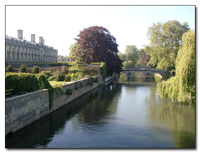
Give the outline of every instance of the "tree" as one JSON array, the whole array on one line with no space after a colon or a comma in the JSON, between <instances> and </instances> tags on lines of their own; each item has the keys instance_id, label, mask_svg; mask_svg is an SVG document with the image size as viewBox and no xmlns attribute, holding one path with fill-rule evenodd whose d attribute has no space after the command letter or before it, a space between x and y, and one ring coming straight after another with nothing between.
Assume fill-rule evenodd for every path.
<instances>
[{"instance_id":1,"label":"tree","mask_svg":"<svg viewBox=\"0 0 200 153\"><path fill-rule=\"evenodd\" d=\"M6 68L6 72L13 72L13 67L14 66L10 65Z\"/></svg>"},{"instance_id":2,"label":"tree","mask_svg":"<svg viewBox=\"0 0 200 153\"><path fill-rule=\"evenodd\" d=\"M34 66L32 70L33 75L34 74L38 74L39 72L39 67L38 66Z\"/></svg>"},{"instance_id":3,"label":"tree","mask_svg":"<svg viewBox=\"0 0 200 153\"><path fill-rule=\"evenodd\" d=\"M123 62L127 61L126 60L126 55L121 52L119 52L118 55L119 59Z\"/></svg>"},{"instance_id":4,"label":"tree","mask_svg":"<svg viewBox=\"0 0 200 153\"><path fill-rule=\"evenodd\" d=\"M100 26L93 26L88 28L87 28L80 32L81 33L77 36L80 38L76 38L77 43L82 50L81 53L83 53L82 59L87 63L98 62L105 62L107 66L107 72L111 74L111 73L116 72L120 72L121 70L122 64L117 54L118 52L118 45L114 36L111 35L109 31L105 28Z\"/></svg>"},{"instance_id":5,"label":"tree","mask_svg":"<svg viewBox=\"0 0 200 153\"><path fill-rule=\"evenodd\" d=\"M189 31L183 35L182 40L182 45L179 50L178 53L176 60L176 73L175 77L173 77L167 80L168 81L163 81L157 85L157 90L158 94L162 97L170 97L173 101L186 102L195 102L195 73L196 75L195 68L195 32L193 31Z\"/></svg>"},{"instance_id":6,"label":"tree","mask_svg":"<svg viewBox=\"0 0 200 153\"><path fill-rule=\"evenodd\" d=\"M19 72L22 73L26 73L27 71L27 66L22 64L20 67Z\"/></svg>"},{"instance_id":7,"label":"tree","mask_svg":"<svg viewBox=\"0 0 200 153\"><path fill-rule=\"evenodd\" d=\"M157 66L157 68L162 69L171 70L175 69L175 61L179 49L182 44L182 40L181 39L184 33L188 31L189 29L189 27L187 23L181 24L177 21L175 20L171 20L173 21L169 21L163 24L161 23L153 24L153 26L149 28L148 33L148 37L150 40L150 48L151 48L148 53L150 55L150 59L149 64L153 66Z\"/></svg>"},{"instance_id":8,"label":"tree","mask_svg":"<svg viewBox=\"0 0 200 153\"><path fill-rule=\"evenodd\" d=\"M80 48L80 45L75 43L76 44L72 44L70 48L70 56L74 62L73 64L85 64L85 61L83 59L83 54L84 56L83 49Z\"/></svg>"},{"instance_id":9,"label":"tree","mask_svg":"<svg viewBox=\"0 0 200 153\"><path fill-rule=\"evenodd\" d=\"M144 50L139 54L141 54L139 62L139 65L142 65L147 66L147 64L149 61L149 57Z\"/></svg>"},{"instance_id":10,"label":"tree","mask_svg":"<svg viewBox=\"0 0 200 153\"><path fill-rule=\"evenodd\" d=\"M133 66L137 64L138 62L138 58L139 58L138 54L138 50L136 46L134 45L127 45L126 48L125 52L126 60L127 61L132 61L133 62Z\"/></svg>"}]
</instances>

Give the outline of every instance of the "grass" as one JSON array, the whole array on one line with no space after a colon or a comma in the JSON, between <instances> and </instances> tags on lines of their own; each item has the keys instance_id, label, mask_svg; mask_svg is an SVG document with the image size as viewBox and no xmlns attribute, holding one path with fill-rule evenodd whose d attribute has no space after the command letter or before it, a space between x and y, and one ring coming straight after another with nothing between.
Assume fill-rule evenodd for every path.
<instances>
[{"instance_id":1,"label":"grass","mask_svg":"<svg viewBox=\"0 0 200 153\"><path fill-rule=\"evenodd\" d=\"M67 82L61 81L60 82L54 81L49 81L50 84L53 88L61 86L64 84L68 83Z\"/></svg>"}]
</instances>

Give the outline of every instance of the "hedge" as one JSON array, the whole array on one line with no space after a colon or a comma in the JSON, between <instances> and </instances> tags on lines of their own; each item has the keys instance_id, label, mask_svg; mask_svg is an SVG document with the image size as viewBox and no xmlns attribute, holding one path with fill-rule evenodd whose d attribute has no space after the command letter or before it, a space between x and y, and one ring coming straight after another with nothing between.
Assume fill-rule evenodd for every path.
<instances>
[{"instance_id":1,"label":"hedge","mask_svg":"<svg viewBox=\"0 0 200 153\"><path fill-rule=\"evenodd\" d=\"M53 105L53 88L48 81L44 75L41 75L38 80L39 82L39 87L40 91L42 89L48 89L49 95L49 107L50 111Z\"/></svg>"},{"instance_id":2,"label":"hedge","mask_svg":"<svg viewBox=\"0 0 200 153\"><path fill-rule=\"evenodd\" d=\"M38 80L35 75L31 74L21 73L18 74L14 73L6 73L5 82L5 86L6 90L13 89L14 89L14 93L21 94L31 92L38 90L39 90L38 81Z\"/></svg>"}]
</instances>

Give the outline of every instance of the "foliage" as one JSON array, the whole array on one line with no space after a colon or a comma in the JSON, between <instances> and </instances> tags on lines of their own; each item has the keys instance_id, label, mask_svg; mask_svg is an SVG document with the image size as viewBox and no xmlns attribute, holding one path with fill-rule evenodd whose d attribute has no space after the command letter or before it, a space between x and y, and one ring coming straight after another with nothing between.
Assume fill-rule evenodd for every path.
<instances>
[{"instance_id":1,"label":"foliage","mask_svg":"<svg viewBox=\"0 0 200 153\"><path fill-rule=\"evenodd\" d=\"M65 81L65 75L63 74L59 74L57 77L56 81Z\"/></svg>"},{"instance_id":2,"label":"foliage","mask_svg":"<svg viewBox=\"0 0 200 153\"><path fill-rule=\"evenodd\" d=\"M161 79L166 80L170 78L170 75L168 74L163 74L163 78Z\"/></svg>"},{"instance_id":3,"label":"foliage","mask_svg":"<svg viewBox=\"0 0 200 153\"><path fill-rule=\"evenodd\" d=\"M54 72L52 67L49 67L49 72L52 73Z\"/></svg>"},{"instance_id":4,"label":"foliage","mask_svg":"<svg viewBox=\"0 0 200 153\"><path fill-rule=\"evenodd\" d=\"M138 62L140 62L138 64L140 65L147 66L148 61L149 63L149 58L150 58L146 53L144 50L142 52L141 50L141 55L139 56L140 58Z\"/></svg>"},{"instance_id":5,"label":"foliage","mask_svg":"<svg viewBox=\"0 0 200 153\"><path fill-rule=\"evenodd\" d=\"M67 74L68 72L68 70L66 66L62 66L61 73L63 74Z\"/></svg>"},{"instance_id":6,"label":"foliage","mask_svg":"<svg viewBox=\"0 0 200 153\"><path fill-rule=\"evenodd\" d=\"M126 69L130 67L133 67L134 65L133 61L129 61L131 60L123 62L123 67Z\"/></svg>"},{"instance_id":7,"label":"foliage","mask_svg":"<svg viewBox=\"0 0 200 153\"><path fill-rule=\"evenodd\" d=\"M24 73L28 72L27 71L27 66L23 65L21 65L19 71L19 72Z\"/></svg>"},{"instance_id":8,"label":"foliage","mask_svg":"<svg viewBox=\"0 0 200 153\"><path fill-rule=\"evenodd\" d=\"M39 67L38 66L34 66L32 70L33 75L34 74L38 74L39 72Z\"/></svg>"},{"instance_id":9,"label":"foliage","mask_svg":"<svg viewBox=\"0 0 200 153\"><path fill-rule=\"evenodd\" d=\"M126 61L132 61L134 67L136 64L137 64L139 56L138 55L138 50L136 46L134 45L130 45L126 46L125 54L126 58Z\"/></svg>"},{"instance_id":10,"label":"foliage","mask_svg":"<svg viewBox=\"0 0 200 153\"><path fill-rule=\"evenodd\" d=\"M54 75L49 71L43 71L40 73L40 75L44 75L47 79L51 76Z\"/></svg>"},{"instance_id":11,"label":"foliage","mask_svg":"<svg viewBox=\"0 0 200 153\"><path fill-rule=\"evenodd\" d=\"M182 43L181 39L183 34L189 30L188 24L187 23L181 24L177 21L176 20L172 20L165 23L164 24L160 23L155 24L155 23L149 28L148 32L148 36L150 40L150 48L149 48L146 50L148 55L150 55L150 58L149 65L155 66L159 69L171 70L175 69L175 60L177 56L178 51Z\"/></svg>"},{"instance_id":12,"label":"foliage","mask_svg":"<svg viewBox=\"0 0 200 153\"><path fill-rule=\"evenodd\" d=\"M44 89L48 89L49 95L49 108L51 111L51 109L53 105L53 88L50 84L49 82L44 75L41 75L38 80L39 82L39 88L40 90Z\"/></svg>"},{"instance_id":13,"label":"foliage","mask_svg":"<svg viewBox=\"0 0 200 153\"><path fill-rule=\"evenodd\" d=\"M80 69L80 68L78 64L76 64L74 65L69 68L69 72L71 73L75 73L81 70Z\"/></svg>"},{"instance_id":14,"label":"foliage","mask_svg":"<svg viewBox=\"0 0 200 153\"><path fill-rule=\"evenodd\" d=\"M79 87L77 83L75 83L75 85L74 89L77 90L79 89Z\"/></svg>"},{"instance_id":15,"label":"foliage","mask_svg":"<svg viewBox=\"0 0 200 153\"><path fill-rule=\"evenodd\" d=\"M176 59L176 73L175 77L173 77L167 80L168 81L163 81L157 85L157 93L162 97L170 97L173 101L186 102L194 103L195 101L195 52L195 35L194 31L189 31L183 35L182 40L182 45L178 52L178 55Z\"/></svg>"},{"instance_id":16,"label":"foliage","mask_svg":"<svg viewBox=\"0 0 200 153\"><path fill-rule=\"evenodd\" d=\"M73 91L73 89L69 88L68 88L65 93L67 95L72 95Z\"/></svg>"},{"instance_id":17,"label":"foliage","mask_svg":"<svg viewBox=\"0 0 200 153\"><path fill-rule=\"evenodd\" d=\"M126 55L120 52L118 54L119 59L123 62L127 61L126 60Z\"/></svg>"},{"instance_id":18,"label":"foliage","mask_svg":"<svg viewBox=\"0 0 200 153\"><path fill-rule=\"evenodd\" d=\"M21 94L27 93L30 92L37 91L39 89L38 85L38 81L36 77L34 77L36 76L32 74L20 73L19 74L13 73L6 73L5 82L5 88L6 90L10 89L14 89L14 93Z\"/></svg>"},{"instance_id":19,"label":"foliage","mask_svg":"<svg viewBox=\"0 0 200 153\"><path fill-rule=\"evenodd\" d=\"M53 88L58 87L59 87L65 84L65 82L64 81L60 82L54 81L49 81L50 84Z\"/></svg>"},{"instance_id":20,"label":"foliage","mask_svg":"<svg viewBox=\"0 0 200 153\"><path fill-rule=\"evenodd\" d=\"M89 77L87 84L88 85L92 86L93 84L93 80L90 78Z\"/></svg>"},{"instance_id":21,"label":"foliage","mask_svg":"<svg viewBox=\"0 0 200 153\"><path fill-rule=\"evenodd\" d=\"M72 73L71 76L71 80L75 80L76 77L74 73Z\"/></svg>"},{"instance_id":22,"label":"foliage","mask_svg":"<svg viewBox=\"0 0 200 153\"><path fill-rule=\"evenodd\" d=\"M84 54L83 49L80 48L80 45L75 43L76 44L71 45L70 50L70 57L71 57L73 61L72 64L74 65L81 64L85 64L86 63L83 59Z\"/></svg>"},{"instance_id":23,"label":"foliage","mask_svg":"<svg viewBox=\"0 0 200 153\"><path fill-rule=\"evenodd\" d=\"M29 65L32 66L32 65L35 66L63 66L61 65L66 66L71 65L71 63L69 62L57 62L53 63L34 63Z\"/></svg>"},{"instance_id":24,"label":"foliage","mask_svg":"<svg viewBox=\"0 0 200 153\"><path fill-rule=\"evenodd\" d=\"M120 76L118 81L121 82L127 81L128 80L128 76L124 73L120 73Z\"/></svg>"},{"instance_id":25,"label":"foliage","mask_svg":"<svg viewBox=\"0 0 200 153\"><path fill-rule=\"evenodd\" d=\"M71 74L67 74L65 78L65 82L67 82L71 81Z\"/></svg>"},{"instance_id":26,"label":"foliage","mask_svg":"<svg viewBox=\"0 0 200 153\"><path fill-rule=\"evenodd\" d=\"M103 79L105 79L107 72L106 67L107 69L106 63L102 62L101 63L100 68L100 72L103 77Z\"/></svg>"},{"instance_id":27,"label":"foliage","mask_svg":"<svg viewBox=\"0 0 200 153\"><path fill-rule=\"evenodd\" d=\"M57 77L55 76L50 76L48 79L48 81L52 81L56 80Z\"/></svg>"},{"instance_id":28,"label":"foliage","mask_svg":"<svg viewBox=\"0 0 200 153\"><path fill-rule=\"evenodd\" d=\"M6 68L6 72L13 72L13 67L14 66L10 65Z\"/></svg>"},{"instance_id":29,"label":"foliage","mask_svg":"<svg viewBox=\"0 0 200 153\"><path fill-rule=\"evenodd\" d=\"M121 65L122 67L121 61L118 56L117 54L118 52L118 48L117 50L118 45L114 36L111 35L109 31L105 28L100 26L93 26L88 28L87 28L80 32L81 33L77 36L80 37L76 39L80 49L81 49L81 57L86 63L99 62L105 62L107 66L107 73L111 74L114 72L120 72L121 70Z\"/></svg>"}]
</instances>

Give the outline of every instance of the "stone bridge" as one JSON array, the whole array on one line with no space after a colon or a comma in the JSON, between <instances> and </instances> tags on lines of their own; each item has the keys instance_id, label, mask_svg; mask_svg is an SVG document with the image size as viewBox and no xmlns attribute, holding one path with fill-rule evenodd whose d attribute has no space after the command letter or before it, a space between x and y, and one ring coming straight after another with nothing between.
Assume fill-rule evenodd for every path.
<instances>
[{"instance_id":1,"label":"stone bridge","mask_svg":"<svg viewBox=\"0 0 200 153\"><path fill-rule=\"evenodd\" d=\"M146 79L150 79L152 75L153 77L155 73L159 73L163 77L164 74L169 74L169 72L165 70L160 69L150 68L146 66L134 66L133 68L129 68L125 69L122 70L122 73L124 73L128 76L128 80L132 80L130 79L133 78L134 73L139 72L141 72L145 75Z\"/></svg>"}]
</instances>

